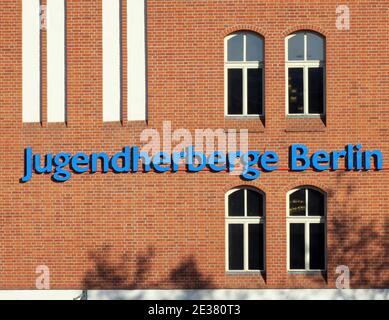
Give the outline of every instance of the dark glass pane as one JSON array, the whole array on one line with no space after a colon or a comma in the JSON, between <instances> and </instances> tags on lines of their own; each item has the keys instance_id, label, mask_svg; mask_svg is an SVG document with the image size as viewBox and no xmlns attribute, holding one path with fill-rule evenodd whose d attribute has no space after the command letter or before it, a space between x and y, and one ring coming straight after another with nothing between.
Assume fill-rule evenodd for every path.
<instances>
[{"instance_id":1,"label":"dark glass pane","mask_svg":"<svg viewBox=\"0 0 389 320\"><path fill-rule=\"evenodd\" d=\"M229 200L228 198L229 206L229 216L244 216L244 189L236 191L235 192L229 195Z\"/></svg>"},{"instance_id":2,"label":"dark glass pane","mask_svg":"<svg viewBox=\"0 0 389 320\"><path fill-rule=\"evenodd\" d=\"M251 224L247 227L249 227L249 270L264 270L264 233L263 224Z\"/></svg>"},{"instance_id":3,"label":"dark glass pane","mask_svg":"<svg viewBox=\"0 0 389 320\"><path fill-rule=\"evenodd\" d=\"M324 110L324 90L323 85L324 83L323 68L308 68L309 84L309 113L314 114L323 114Z\"/></svg>"},{"instance_id":4,"label":"dark glass pane","mask_svg":"<svg viewBox=\"0 0 389 320\"><path fill-rule=\"evenodd\" d=\"M263 93L262 74L263 70L261 69L248 69L247 73L248 79L248 114L254 115L258 114L262 114L263 97Z\"/></svg>"},{"instance_id":5,"label":"dark glass pane","mask_svg":"<svg viewBox=\"0 0 389 320\"><path fill-rule=\"evenodd\" d=\"M305 228L304 224L290 224L290 253L289 251L290 257L290 269L305 269L305 233L304 228Z\"/></svg>"},{"instance_id":6,"label":"dark glass pane","mask_svg":"<svg viewBox=\"0 0 389 320\"><path fill-rule=\"evenodd\" d=\"M324 213L325 199L324 195L318 191L309 188L308 193L308 215L311 216L324 216Z\"/></svg>"},{"instance_id":7,"label":"dark glass pane","mask_svg":"<svg viewBox=\"0 0 389 320\"><path fill-rule=\"evenodd\" d=\"M310 269L315 270L325 270L325 227L323 223L319 224L310 224Z\"/></svg>"},{"instance_id":8,"label":"dark glass pane","mask_svg":"<svg viewBox=\"0 0 389 320\"><path fill-rule=\"evenodd\" d=\"M304 34L303 32L293 35L288 41L288 60L304 60Z\"/></svg>"},{"instance_id":9,"label":"dark glass pane","mask_svg":"<svg viewBox=\"0 0 389 320\"><path fill-rule=\"evenodd\" d=\"M228 72L228 114L235 115L241 115L243 112L243 69L229 69Z\"/></svg>"},{"instance_id":10,"label":"dark glass pane","mask_svg":"<svg viewBox=\"0 0 389 320\"><path fill-rule=\"evenodd\" d=\"M244 38L242 32L231 37L228 41L227 45L228 49L227 58L228 61L243 61L243 48Z\"/></svg>"},{"instance_id":11,"label":"dark glass pane","mask_svg":"<svg viewBox=\"0 0 389 320\"><path fill-rule=\"evenodd\" d=\"M305 189L300 189L289 195L290 196L289 201L289 212L290 216L305 216L306 214L306 204Z\"/></svg>"},{"instance_id":12,"label":"dark glass pane","mask_svg":"<svg viewBox=\"0 0 389 320\"><path fill-rule=\"evenodd\" d=\"M319 60L323 61L324 59L324 39L320 36L314 33L307 33L307 60Z\"/></svg>"},{"instance_id":13,"label":"dark glass pane","mask_svg":"<svg viewBox=\"0 0 389 320\"><path fill-rule=\"evenodd\" d=\"M259 36L255 34L251 33L248 33L246 37L246 41L247 51L246 56L247 54L246 61L263 61L263 39Z\"/></svg>"},{"instance_id":14,"label":"dark glass pane","mask_svg":"<svg viewBox=\"0 0 389 320\"><path fill-rule=\"evenodd\" d=\"M259 193L248 189L247 192L247 215L252 217L253 216L263 216L263 196Z\"/></svg>"},{"instance_id":15,"label":"dark glass pane","mask_svg":"<svg viewBox=\"0 0 389 320\"><path fill-rule=\"evenodd\" d=\"M243 229L243 224L230 224L229 227L229 270L244 270L244 261L243 254L244 250Z\"/></svg>"},{"instance_id":16,"label":"dark glass pane","mask_svg":"<svg viewBox=\"0 0 389 320\"><path fill-rule=\"evenodd\" d=\"M288 85L289 95L289 114L299 114L304 113L304 93L303 68L288 68L288 77L289 81Z\"/></svg>"}]
</instances>

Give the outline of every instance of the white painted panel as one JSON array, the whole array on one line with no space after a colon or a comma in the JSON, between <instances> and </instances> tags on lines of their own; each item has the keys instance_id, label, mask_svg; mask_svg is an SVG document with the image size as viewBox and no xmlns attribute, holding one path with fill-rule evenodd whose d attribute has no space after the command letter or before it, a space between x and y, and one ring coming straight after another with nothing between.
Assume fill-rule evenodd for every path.
<instances>
[{"instance_id":1,"label":"white painted panel","mask_svg":"<svg viewBox=\"0 0 389 320\"><path fill-rule=\"evenodd\" d=\"M145 0L127 0L127 30L128 66L128 121L145 120L147 119L146 108L146 54L145 31L146 24L145 23Z\"/></svg>"},{"instance_id":2,"label":"white painted panel","mask_svg":"<svg viewBox=\"0 0 389 320\"><path fill-rule=\"evenodd\" d=\"M120 0L103 0L103 120L107 122L110 121L121 121L121 32L120 28L121 24L120 19L121 15L120 8Z\"/></svg>"},{"instance_id":3,"label":"white painted panel","mask_svg":"<svg viewBox=\"0 0 389 320\"><path fill-rule=\"evenodd\" d=\"M23 0L22 5L22 52L23 64L22 62L23 73L22 88L23 96L22 100L23 105L22 110L23 115L22 117L24 122L28 123L41 121L41 88L40 55L40 0Z\"/></svg>"},{"instance_id":4,"label":"white painted panel","mask_svg":"<svg viewBox=\"0 0 389 320\"><path fill-rule=\"evenodd\" d=\"M47 0L47 76L48 122L66 122L65 97L66 93L65 82L65 32L65 0Z\"/></svg>"},{"instance_id":5,"label":"white painted panel","mask_svg":"<svg viewBox=\"0 0 389 320\"><path fill-rule=\"evenodd\" d=\"M336 289L218 289L216 290L93 290L87 291L87 298L90 300L313 300L389 300L389 289L348 289L344 290ZM80 290L21 290L17 291L9 290L2 290L0 293L0 300L67 300L80 299L83 292Z\"/></svg>"}]
</instances>

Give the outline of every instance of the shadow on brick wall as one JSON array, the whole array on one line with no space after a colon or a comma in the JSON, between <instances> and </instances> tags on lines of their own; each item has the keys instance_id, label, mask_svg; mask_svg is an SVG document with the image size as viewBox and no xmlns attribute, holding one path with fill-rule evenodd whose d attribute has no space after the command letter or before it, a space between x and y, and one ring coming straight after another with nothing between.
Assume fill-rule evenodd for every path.
<instances>
[{"instance_id":1,"label":"shadow on brick wall","mask_svg":"<svg viewBox=\"0 0 389 320\"><path fill-rule=\"evenodd\" d=\"M334 208L332 216L328 217L328 233L331 237L332 241L328 244L329 265L332 266L344 265L349 267L350 271L350 284L352 289L365 288L371 288L376 289L389 288L389 212L386 217L378 218L369 217L368 213L362 211L364 207L360 205L362 200L355 194L357 186L349 185L344 186L342 179L343 173L338 174L337 189L330 191L328 195ZM329 285L335 287L335 283ZM335 274L335 279L339 276ZM330 270L331 273L336 270Z\"/></svg>"},{"instance_id":2,"label":"shadow on brick wall","mask_svg":"<svg viewBox=\"0 0 389 320\"><path fill-rule=\"evenodd\" d=\"M105 245L88 254L95 264L94 269L89 271L84 278L84 289L122 289L131 290L148 288L153 289L163 288L169 287L179 289L207 289L213 286L211 278L204 275L200 272L194 256L189 256L182 260L178 265L168 272L168 276L160 280L155 280L152 268L153 259L155 258L155 251L153 247L149 247L144 254L136 256L135 262L131 260L127 254L123 254L118 261L113 262L110 258L114 247L109 245Z\"/></svg>"}]
</instances>

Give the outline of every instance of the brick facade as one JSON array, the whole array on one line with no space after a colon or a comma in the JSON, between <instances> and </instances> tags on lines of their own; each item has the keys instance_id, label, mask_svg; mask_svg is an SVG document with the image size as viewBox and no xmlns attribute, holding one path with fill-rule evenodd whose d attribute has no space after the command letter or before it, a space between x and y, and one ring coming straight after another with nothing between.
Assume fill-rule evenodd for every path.
<instances>
[{"instance_id":1,"label":"brick facade","mask_svg":"<svg viewBox=\"0 0 389 320\"><path fill-rule=\"evenodd\" d=\"M149 0L147 8L148 122L102 123L102 8L100 0L67 0L67 124L47 124L46 75L42 72L43 124L22 124L22 1L1 0L0 11L0 186L0 289L35 289L36 266L45 265L50 268L51 289L113 288L333 288L337 277L335 270L338 265L346 265L351 269L351 288L384 288L389 286L389 171L385 160L389 158L389 110L388 1L348 0L352 25L349 31L338 30L335 25L338 1L178 0ZM251 150L275 150L281 157L280 167L286 167L288 148L292 143L304 143L314 150L342 150L346 144L362 143L364 147L383 151L385 171L377 172L302 172L278 171L262 175L258 180L247 182L225 173L173 174L77 175L65 183L55 183L45 176L35 176L30 183L18 183L23 174L23 149L30 145L36 153L61 152L118 152L123 146L139 144L140 132L146 128L162 129L163 120L171 120L174 128L249 129ZM224 115L224 37L234 30L255 30L265 38L265 121L228 119ZM286 265L286 192L299 185L314 185L328 194L327 224L328 232L328 270L326 274L289 274ZM326 37L326 119L294 119L285 117L285 36L301 28L319 32ZM266 193L266 273L239 275L225 273L225 192L240 185L253 185ZM127 86L125 18L123 14L123 88ZM127 105L126 90L123 90L123 106ZM42 71L46 57L42 49ZM122 11L126 13L126 0ZM42 43L46 39L42 31Z\"/></svg>"}]
</instances>

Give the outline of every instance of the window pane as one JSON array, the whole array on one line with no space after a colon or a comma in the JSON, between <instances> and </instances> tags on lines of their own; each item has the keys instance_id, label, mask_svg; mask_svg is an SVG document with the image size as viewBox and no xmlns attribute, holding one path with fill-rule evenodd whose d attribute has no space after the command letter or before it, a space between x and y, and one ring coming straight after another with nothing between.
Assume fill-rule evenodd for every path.
<instances>
[{"instance_id":1,"label":"window pane","mask_svg":"<svg viewBox=\"0 0 389 320\"><path fill-rule=\"evenodd\" d=\"M243 69L229 69L228 72L228 114L235 115L233 114L240 115L243 113Z\"/></svg>"},{"instance_id":2,"label":"window pane","mask_svg":"<svg viewBox=\"0 0 389 320\"><path fill-rule=\"evenodd\" d=\"M304 224L290 224L290 269L305 269L305 228Z\"/></svg>"},{"instance_id":3,"label":"window pane","mask_svg":"<svg viewBox=\"0 0 389 320\"><path fill-rule=\"evenodd\" d=\"M227 56L228 61L243 61L243 35L244 34L241 33L234 35L227 41L227 45L228 49Z\"/></svg>"},{"instance_id":4,"label":"window pane","mask_svg":"<svg viewBox=\"0 0 389 320\"><path fill-rule=\"evenodd\" d=\"M254 216L263 216L263 196L257 192L248 189L247 192L247 215L251 217Z\"/></svg>"},{"instance_id":5,"label":"window pane","mask_svg":"<svg viewBox=\"0 0 389 320\"><path fill-rule=\"evenodd\" d=\"M288 82L289 94L289 114L299 114L304 113L304 95L303 91L304 89L303 72L303 68L288 68L288 76L289 84Z\"/></svg>"},{"instance_id":6,"label":"window pane","mask_svg":"<svg viewBox=\"0 0 389 320\"><path fill-rule=\"evenodd\" d=\"M244 252L243 228L243 224L230 224L229 227L229 270L243 270L244 268L243 252Z\"/></svg>"},{"instance_id":7,"label":"window pane","mask_svg":"<svg viewBox=\"0 0 389 320\"><path fill-rule=\"evenodd\" d=\"M229 216L244 216L244 189L236 191L235 192L229 195Z\"/></svg>"},{"instance_id":8,"label":"window pane","mask_svg":"<svg viewBox=\"0 0 389 320\"><path fill-rule=\"evenodd\" d=\"M290 195L289 202L289 212L290 216L305 216L306 214L306 206L305 189L299 189Z\"/></svg>"},{"instance_id":9,"label":"window pane","mask_svg":"<svg viewBox=\"0 0 389 320\"><path fill-rule=\"evenodd\" d=\"M263 224L251 224L247 227L249 227L249 270L264 270L264 241Z\"/></svg>"},{"instance_id":10,"label":"window pane","mask_svg":"<svg viewBox=\"0 0 389 320\"><path fill-rule=\"evenodd\" d=\"M263 70L261 69L248 69L248 106L248 114L255 115L262 114L262 103L263 99L262 94L263 90L262 85L262 74Z\"/></svg>"},{"instance_id":11,"label":"window pane","mask_svg":"<svg viewBox=\"0 0 389 320\"><path fill-rule=\"evenodd\" d=\"M323 61L324 59L324 39L320 36L316 34L312 33L307 33L307 60L319 60Z\"/></svg>"},{"instance_id":12,"label":"window pane","mask_svg":"<svg viewBox=\"0 0 389 320\"><path fill-rule=\"evenodd\" d=\"M325 270L325 227L323 223L319 224L310 224L310 269L315 270Z\"/></svg>"},{"instance_id":13,"label":"window pane","mask_svg":"<svg viewBox=\"0 0 389 320\"><path fill-rule=\"evenodd\" d=\"M294 35L289 38L288 43L288 60L304 60L304 33L302 32Z\"/></svg>"},{"instance_id":14,"label":"window pane","mask_svg":"<svg viewBox=\"0 0 389 320\"><path fill-rule=\"evenodd\" d=\"M260 36L250 33L248 33L246 37L246 41L247 51L246 56L247 54L246 61L263 61L263 40Z\"/></svg>"},{"instance_id":15,"label":"window pane","mask_svg":"<svg viewBox=\"0 0 389 320\"><path fill-rule=\"evenodd\" d=\"M318 191L312 189L308 189L308 215L311 216L324 216L324 205L325 198L323 194Z\"/></svg>"},{"instance_id":16,"label":"window pane","mask_svg":"<svg viewBox=\"0 0 389 320\"><path fill-rule=\"evenodd\" d=\"M316 114L323 114L324 110L324 103L323 82L324 84L323 68L308 68L309 84L309 113Z\"/></svg>"}]
</instances>

